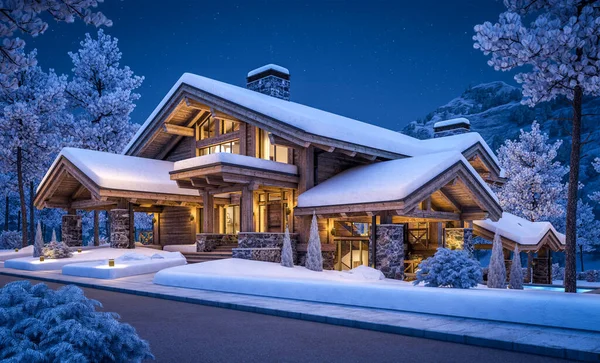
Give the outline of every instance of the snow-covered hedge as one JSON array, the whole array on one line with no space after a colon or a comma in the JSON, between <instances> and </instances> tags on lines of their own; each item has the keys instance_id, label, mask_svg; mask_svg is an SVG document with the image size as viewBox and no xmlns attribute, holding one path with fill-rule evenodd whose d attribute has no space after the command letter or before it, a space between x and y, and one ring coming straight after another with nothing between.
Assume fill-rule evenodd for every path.
<instances>
[{"instance_id":1,"label":"snow-covered hedge","mask_svg":"<svg viewBox=\"0 0 600 363\"><path fill-rule=\"evenodd\" d=\"M3 231L0 235L0 249L10 249L21 248L22 244L22 237L21 232L13 231Z\"/></svg>"},{"instance_id":2,"label":"snow-covered hedge","mask_svg":"<svg viewBox=\"0 0 600 363\"><path fill-rule=\"evenodd\" d=\"M579 272L577 274L577 280L583 280L589 282L596 282L600 281L600 271L598 270L585 270L587 271Z\"/></svg>"},{"instance_id":3,"label":"snow-covered hedge","mask_svg":"<svg viewBox=\"0 0 600 363\"><path fill-rule=\"evenodd\" d=\"M68 258L72 256L70 249L65 243L61 242L50 242L43 248L42 252L45 258L52 259Z\"/></svg>"},{"instance_id":4,"label":"snow-covered hedge","mask_svg":"<svg viewBox=\"0 0 600 363\"><path fill-rule=\"evenodd\" d=\"M119 322L117 313L97 312L95 307L102 307L99 302L85 297L82 290L72 285L63 287L55 291L42 284L33 285L28 281L17 281L5 285L0 291L0 334L0 360L12 362L126 362L130 361L139 362L144 359L153 359L148 343L140 338L132 326Z\"/></svg>"},{"instance_id":5,"label":"snow-covered hedge","mask_svg":"<svg viewBox=\"0 0 600 363\"><path fill-rule=\"evenodd\" d=\"M424 282L427 287L446 287L467 289L475 286L482 280L482 273L480 263L469 257L468 253L463 250L451 250L444 248L439 248L433 257L428 258L419 264L416 276L415 285Z\"/></svg>"}]
</instances>

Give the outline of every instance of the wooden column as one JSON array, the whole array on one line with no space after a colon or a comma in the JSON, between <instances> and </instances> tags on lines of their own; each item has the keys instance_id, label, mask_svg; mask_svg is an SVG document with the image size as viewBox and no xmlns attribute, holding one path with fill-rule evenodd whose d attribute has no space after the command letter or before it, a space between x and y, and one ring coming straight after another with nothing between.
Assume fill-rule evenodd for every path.
<instances>
[{"instance_id":1,"label":"wooden column","mask_svg":"<svg viewBox=\"0 0 600 363\"><path fill-rule=\"evenodd\" d=\"M241 232L254 232L253 209L254 211L254 193L252 189L248 186L244 186L242 189L240 212L241 226L240 225Z\"/></svg>"},{"instance_id":2,"label":"wooden column","mask_svg":"<svg viewBox=\"0 0 600 363\"><path fill-rule=\"evenodd\" d=\"M314 174L314 146L310 146L299 151L298 166L299 174L298 195L310 189L314 186L315 175ZM300 216L297 221L298 226L297 231L299 235L300 243L307 243L309 238L311 221L312 216Z\"/></svg>"},{"instance_id":3,"label":"wooden column","mask_svg":"<svg viewBox=\"0 0 600 363\"><path fill-rule=\"evenodd\" d=\"M383 211L381 212L380 213L380 223L378 224L392 224L392 213L389 211Z\"/></svg>"},{"instance_id":4,"label":"wooden column","mask_svg":"<svg viewBox=\"0 0 600 363\"><path fill-rule=\"evenodd\" d=\"M203 233L214 233L214 198L208 191L204 191L203 194Z\"/></svg>"},{"instance_id":5,"label":"wooden column","mask_svg":"<svg viewBox=\"0 0 600 363\"><path fill-rule=\"evenodd\" d=\"M99 214L98 210L94 210L93 213L94 234L93 241L94 246L99 246Z\"/></svg>"}]
</instances>

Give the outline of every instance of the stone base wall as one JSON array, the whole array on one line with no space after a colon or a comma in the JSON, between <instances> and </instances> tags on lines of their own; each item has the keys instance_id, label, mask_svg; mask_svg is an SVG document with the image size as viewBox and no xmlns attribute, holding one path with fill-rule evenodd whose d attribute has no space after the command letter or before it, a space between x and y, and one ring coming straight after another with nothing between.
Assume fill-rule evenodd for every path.
<instances>
[{"instance_id":1,"label":"stone base wall","mask_svg":"<svg viewBox=\"0 0 600 363\"><path fill-rule=\"evenodd\" d=\"M381 271L388 278L403 280L404 274L404 226L400 224L382 224L376 226L376 245L375 268Z\"/></svg>"},{"instance_id":2,"label":"stone base wall","mask_svg":"<svg viewBox=\"0 0 600 363\"><path fill-rule=\"evenodd\" d=\"M109 211L110 221L111 221L110 226L110 246L113 248L130 248L129 233L129 209L114 209Z\"/></svg>"},{"instance_id":3,"label":"stone base wall","mask_svg":"<svg viewBox=\"0 0 600 363\"><path fill-rule=\"evenodd\" d=\"M552 284L551 277L551 259L543 258L533 258L533 284Z\"/></svg>"},{"instance_id":4,"label":"stone base wall","mask_svg":"<svg viewBox=\"0 0 600 363\"><path fill-rule=\"evenodd\" d=\"M231 252L233 252L232 257L236 258L259 261L281 263L281 248L236 248Z\"/></svg>"},{"instance_id":5,"label":"stone base wall","mask_svg":"<svg viewBox=\"0 0 600 363\"><path fill-rule=\"evenodd\" d=\"M83 245L82 234L82 220L81 216L77 215L63 215L62 218L61 230L62 236L62 242L71 247Z\"/></svg>"},{"instance_id":6,"label":"stone base wall","mask_svg":"<svg viewBox=\"0 0 600 363\"><path fill-rule=\"evenodd\" d=\"M326 270L333 270L335 267L335 251L322 251L323 261L323 269ZM300 266L304 266L306 261L306 252L299 252L298 255L298 265Z\"/></svg>"},{"instance_id":7,"label":"stone base wall","mask_svg":"<svg viewBox=\"0 0 600 363\"><path fill-rule=\"evenodd\" d=\"M200 233L196 235L196 240L197 252L210 252L214 250L217 246L229 244L238 244L238 237L235 235L226 234L204 233Z\"/></svg>"},{"instance_id":8,"label":"stone base wall","mask_svg":"<svg viewBox=\"0 0 600 363\"><path fill-rule=\"evenodd\" d=\"M233 257L238 258L270 262L281 262L281 251L285 234L283 233L261 233L241 232L237 234L238 242L238 248L233 249ZM297 262L297 247L298 235L290 233L290 237L291 241L293 258L295 265Z\"/></svg>"}]
</instances>

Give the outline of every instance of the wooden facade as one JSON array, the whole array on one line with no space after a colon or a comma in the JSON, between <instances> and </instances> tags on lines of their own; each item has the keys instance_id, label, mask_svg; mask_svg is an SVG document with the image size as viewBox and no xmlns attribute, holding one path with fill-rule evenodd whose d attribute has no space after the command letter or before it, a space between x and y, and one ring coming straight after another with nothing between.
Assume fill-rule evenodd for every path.
<instances>
[{"instance_id":1,"label":"wooden facade","mask_svg":"<svg viewBox=\"0 0 600 363\"><path fill-rule=\"evenodd\" d=\"M427 226L426 238L413 236L416 252L430 251L443 238L440 231L445 225L458 226L475 219L499 218L501 211L496 201L463 164L457 164L444 171L403 200L302 209L296 207L298 195L353 167L407 157L401 154L309 133L220 97L183 83L172 95L126 151L126 155L174 162L224 152L295 165L298 172L288 173L223 162L174 170L169 176L180 188L198 190L197 196L151 193L127 190L109 190L100 187L66 159L59 160L38 192L35 203L38 208L50 207L89 210L106 210L129 204L134 210L155 213L155 243L162 245L192 243L196 233L281 232L287 227L299 234L301 242L307 242L311 215L317 212L322 242L334 244L342 238L361 239L341 223L422 223ZM474 145L463 153L478 173L488 182L501 182L500 169L482 145Z\"/></svg>"}]
</instances>

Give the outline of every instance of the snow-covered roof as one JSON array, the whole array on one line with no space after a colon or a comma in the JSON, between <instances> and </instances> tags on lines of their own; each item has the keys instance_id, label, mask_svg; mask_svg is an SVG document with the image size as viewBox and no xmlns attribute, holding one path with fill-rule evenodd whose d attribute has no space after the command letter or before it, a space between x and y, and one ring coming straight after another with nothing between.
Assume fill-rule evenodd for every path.
<instances>
[{"instance_id":1,"label":"snow-covered roof","mask_svg":"<svg viewBox=\"0 0 600 363\"><path fill-rule=\"evenodd\" d=\"M219 163L223 163L237 165L244 167L267 170L277 172L297 175L298 171L297 166L289 164L247 156L229 153L214 153L208 155L196 157L175 162L174 165L174 170L181 170L198 167L211 165Z\"/></svg>"},{"instance_id":2,"label":"snow-covered roof","mask_svg":"<svg viewBox=\"0 0 600 363\"><path fill-rule=\"evenodd\" d=\"M274 70L288 75L290 74L288 69L278 65L274 64L268 64L261 67L255 69L251 71L247 74L247 77L251 77L258 74L268 70Z\"/></svg>"},{"instance_id":3,"label":"snow-covered roof","mask_svg":"<svg viewBox=\"0 0 600 363\"><path fill-rule=\"evenodd\" d=\"M496 196L464 157L459 152L453 151L431 154L409 158L405 158L375 163L349 169L331 178L299 195L298 200L298 207L311 207L380 202L400 200L406 197L450 167L458 162L462 162L493 198L497 201Z\"/></svg>"},{"instance_id":4,"label":"snow-covered roof","mask_svg":"<svg viewBox=\"0 0 600 363\"><path fill-rule=\"evenodd\" d=\"M466 118L454 118L456 119L451 119L434 123L434 128L438 128L443 127L460 124L465 124L470 125L470 121Z\"/></svg>"},{"instance_id":5,"label":"snow-covered roof","mask_svg":"<svg viewBox=\"0 0 600 363\"><path fill-rule=\"evenodd\" d=\"M62 156L69 161L101 188L154 193L185 195L199 196L198 191L189 189L179 188L176 182L170 179L169 172L173 170L174 162L150 159L98 151L74 148L63 148L40 183L38 192Z\"/></svg>"},{"instance_id":6,"label":"snow-covered roof","mask_svg":"<svg viewBox=\"0 0 600 363\"><path fill-rule=\"evenodd\" d=\"M460 134L443 137L420 140L423 147L429 150L429 152L438 152L452 150L458 151L462 153L479 142L498 166L500 165L496 155L478 132L469 132Z\"/></svg>"},{"instance_id":7,"label":"snow-covered roof","mask_svg":"<svg viewBox=\"0 0 600 363\"><path fill-rule=\"evenodd\" d=\"M564 234L557 232L550 222L532 222L507 212L503 212L502 216L496 223L488 219L484 220L474 221L474 224L487 230L493 233L497 232L503 237L522 245L537 245L548 232L552 231L559 240L561 244L565 245L565 238Z\"/></svg>"},{"instance_id":8,"label":"snow-covered roof","mask_svg":"<svg viewBox=\"0 0 600 363\"><path fill-rule=\"evenodd\" d=\"M429 151L420 145L421 141L401 133L297 103L283 100L250 90L189 73L185 73L175 84L125 148L124 153L128 151L135 141L149 125L171 96L182 84L186 84L273 118L311 134L318 135L338 140L371 147L377 149L410 156L429 153Z\"/></svg>"}]
</instances>

